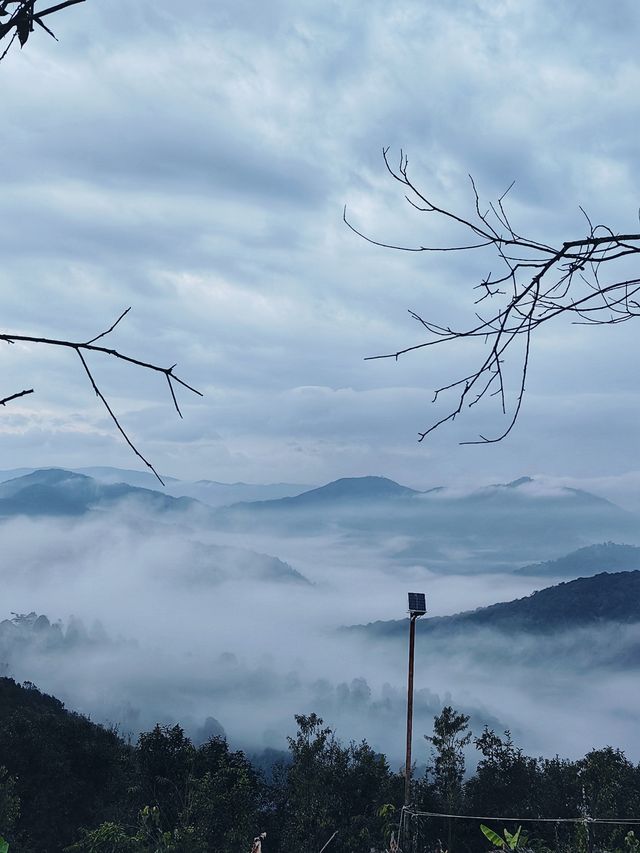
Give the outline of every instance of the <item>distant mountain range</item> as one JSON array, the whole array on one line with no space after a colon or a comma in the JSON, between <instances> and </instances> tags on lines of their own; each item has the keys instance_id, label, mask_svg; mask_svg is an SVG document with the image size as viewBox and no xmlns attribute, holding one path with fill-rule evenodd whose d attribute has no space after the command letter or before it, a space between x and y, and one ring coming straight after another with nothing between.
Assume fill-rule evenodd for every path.
<instances>
[{"instance_id":1,"label":"distant mountain range","mask_svg":"<svg viewBox=\"0 0 640 853\"><path fill-rule=\"evenodd\" d=\"M569 488L544 488L528 477L463 493L441 488L420 492L383 477L342 478L312 490L290 484L253 485L169 480L166 490L148 487L156 482L149 473L101 467L72 471L54 468L0 473L0 517L29 516L82 516L95 511L105 512L127 501L128 505L164 521L190 514L210 530L243 535L260 533L275 537L342 537L347 545L373 547L388 565L421 566L436 572L517 572L523 575L569 578L611 570L640 568L640 524L636 516L593 494ZM216 502L250 494L271 495L268 499L238 501L220 507Z\"/></svg>"},{"instance_id":2,"label":"distant mountain range","mask_svg":"<svg viewBox=\"0 0 640 853\"><path fill-rule=\"evenodd\" d=\"M275 500L238 504L218 509L214 517L219 526L240 531L261 529L288 535L293 532L306 535L339 534L350 540L365 539L369 545L378 544L382 553L405 564L419 564L435 571L510 571L527 560L542 560L603 540L640 542L640 525L636 517L606 500L590 493L570 488L542 488L531 478L524 477L510 483L494 485L464 493L441 488L419 492L382 477L344 478L298 495Z\"/></svg>"},{"instance_id":3,"label":"distant mountain range","mask_svg":"<svg viewBox=\"0 0 640 853\"><path fill-rule=\"evenodd\" d=\"M184 563L177 570L185 583L216 583L232 577L310 585L309 581L289 564L275 557L245 548L203 543L198 540L197 531L184 530L178 525L188 517L189 522L195 521L206 526L213 510L191 498L170 496L157 491L121 483L104 483L84 474L54 468L37 470L0 483L0 520L24 516L32 518L76 518L101 515L118 510L125 511L119 522L133 523L139 517L137 536L151 538L159 531L166 535L166 524L173 524L172 535L181 544ZM56 560L56 554L50 554L51 561Z\"/></svg>"},{"instance_id":4,"label":"distant mountain range","mask_svg":"<svg viewBox=\"0 0 640 853\"><path fill-rule=\"evenodd\" d=\"M275 499L298 494L307 490L309 486L297 484L277 483L273 484L223 483L209 480L183 481L173 477L163 476L166 488L163 489L154 475L149 472L103 466L94 466L69 470L73 473L85 475L103 484L125 484L154 491L160 491L167 496L192 498L214 507L228 505L236 502ZM30 474L39 469L21 468L10 470L0 471L0 482Z\"/></svg>"},{"instance_id":5,"label":"distant mountain range","mask_svg":"<svg viewBox=\"0 0 640 853\"><path fill-rule=\"evenodd\" d=\"M76 516L85 514L97 506L108 507L127 499L136 500L149 511L183 511L193 506L194 501L188 498L173 498L159 491L136 487L124 483L104 484L89 476L60 469L53 468L37 470L0 483L0 516L29 515Z\"/></svg>"}]
</instances>

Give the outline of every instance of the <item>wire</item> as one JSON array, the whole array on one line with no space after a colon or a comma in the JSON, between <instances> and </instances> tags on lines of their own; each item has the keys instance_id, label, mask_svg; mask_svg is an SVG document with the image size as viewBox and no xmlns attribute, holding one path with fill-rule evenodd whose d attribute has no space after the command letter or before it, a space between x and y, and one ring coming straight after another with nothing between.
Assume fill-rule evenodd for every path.
<instances>
[{"instance_id":1,"label":"wire","mask_svg":"<svg viewBox=\"0 0 640 853\"><path fill-rule=\"evenodd\" d=\"M445 814L413 810L403 806L403 811L414 817L430 817L465 820L498 821L505 821L523 823L572 823L616 825L614 824L640 825L640 818L594 818L586 816L578 817L539 818L533 817L491 816Z\"/></svg>"}]
</instances>

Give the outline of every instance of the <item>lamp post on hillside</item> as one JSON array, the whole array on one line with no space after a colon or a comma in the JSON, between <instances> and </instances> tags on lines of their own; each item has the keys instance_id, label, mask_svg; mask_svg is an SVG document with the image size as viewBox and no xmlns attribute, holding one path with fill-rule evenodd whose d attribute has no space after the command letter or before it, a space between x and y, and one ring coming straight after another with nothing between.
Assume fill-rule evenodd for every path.
<instances>
[{"instance_id":1,"label":"lamp post on hillside","mask_svg":"<svg viewBox=\"0 0 640 853\"><path fill-rule=\"evenodd\" d=\"M405 785L405 806L409 805L410 799L411 765L412 737L413 705L414 654L415 650L415 624L417 619L426 613L425 593L408 593L409 613L410 618L409 629L409 652L408 675L407 719L406 742Z\"/></svg>"}]
</instances>

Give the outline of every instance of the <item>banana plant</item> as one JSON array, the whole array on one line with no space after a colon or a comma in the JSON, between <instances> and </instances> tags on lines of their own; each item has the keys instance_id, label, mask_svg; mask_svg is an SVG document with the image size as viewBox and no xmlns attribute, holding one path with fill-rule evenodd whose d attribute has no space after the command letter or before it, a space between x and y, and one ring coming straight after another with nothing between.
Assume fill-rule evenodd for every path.
<instances>
[{"instance_id":1,"label":"banana plant","mask_svg":"<svg viewBox=\"0 0 640 853\"><path fill-rule=\"evenodd\" d=\"M505 828L503 831L503 837L487 826L481 823L480 829L488 840L496 847L505 851L517 851L522 849L526 844L527 838L526 834L522 832L522 826L519 826L516 832L512 834Z\"/></svg>"}]
</instances>

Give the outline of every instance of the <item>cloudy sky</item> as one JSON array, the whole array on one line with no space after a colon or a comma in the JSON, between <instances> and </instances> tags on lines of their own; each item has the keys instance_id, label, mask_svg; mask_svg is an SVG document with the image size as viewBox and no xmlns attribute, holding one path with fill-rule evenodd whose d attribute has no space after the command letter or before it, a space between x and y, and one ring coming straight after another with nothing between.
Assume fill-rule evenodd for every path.
<instances>
[{"instance_id":1,"label":"cloudy sky","mask_svg":"<svg viewBox=\"0 0 640 853\"><path fill-rule=\"evenodd\" d=\"M118 349L138 357L172 365L205 396L180 395L185 420L176 417L161 378L93 357L95 375L133 439L162 472L183 478L320 483L343 475L382 474L413 486L505 480L530 473L584 483L622 500L637 493L640 477L636 454L640 407L634 325L585 330L559 320L536 339L525 403L517 428L505 442L491 447L460 447L459 441L501 429L503 418L492 405L472 410L419 445L416 435L439 416L431 403L433 388L459 377L469 353L462 349L423 351L390 362L363 360L422 340L408 307L445 325L472 317L475 284L489 271L484 257L393 252L367 244L341 221L345 203L352 223L376 240L418 245L451 237L439 222L410 208L383 166L381 148L407 152L413 180L445 206L471 212L470 172L484 198L495 198L515 179L510 210L521 232L556 243L586 235L579 204L597 221L627 232L638 230L639 6L631 0L616 3L495 0L352 2L292 0L195 0L187 4L157 0L91 0L49 18L60 43L37 30L23 51L14 48L0 66L0 143L4 158L0 205L0 282L4 332L88 339L104 329L129 305L133 310L111 338ZM0 467L105 464L136 468L136 461L105 416L73 354L17 344L3 347L2 395L34 386L36 394L4 407L1 422Z\"/></svg>"}]
</instances>

